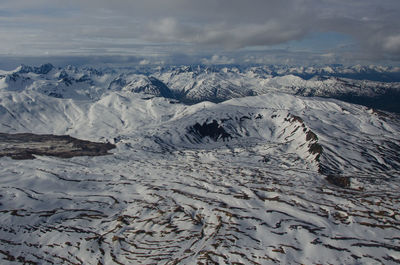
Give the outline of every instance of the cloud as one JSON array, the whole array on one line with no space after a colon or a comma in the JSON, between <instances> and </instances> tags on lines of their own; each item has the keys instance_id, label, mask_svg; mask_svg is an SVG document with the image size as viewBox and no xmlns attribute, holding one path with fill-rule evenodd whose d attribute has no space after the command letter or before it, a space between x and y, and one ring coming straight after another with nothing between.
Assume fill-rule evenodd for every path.
<instances>
[{"instance_id":1,"label":"cloud","mask_svg":"<svg viewBox=\"0 0 400 265\"><path fill-rule=\"evenodd\" d=\"M146 27L145 38L153 41L168 42L172 41L226 48L228 49L245 47L259 45L272 45L303 37L307 34L312 23L312 15L311 11L303 6L299 5L300 1L286 0L274 1L252 1L248 2L233 0L207 1L187 1L193 3L184 5L185 8L179 8L182 12L176 16L163 17L149 22ZM198 14L204 14L202 17Z\"/></svg>"},{"instance_id":2,"label":"cloud","mask_svg":"<svg viewBox=\"0 0 400 265\"><path fill-rule=\"evenodd\" d=\"M206 58L202 58L201 61L203 64L218 65L231 64L235 63L235 60L233 58L229 58L225 56L213 55L210 59Z\"/></svg>"},{"instance_id":3,"label":"cloud","mask_svg":"<svg viewBox=\"0 0 400 265\"><path fill-rule=\"evenodd\" d=\"M390 36L386 38L387 39L383 41L383 46L384 50L391 53L400 54L400 35L396 35L394 36Z\"/></svg>"},{"instance_id":4,"label":"cloud","mask_svg":"<svg viewBox=\"0 0 400 265\"><path fill-rule=\"evenodd\" d=\"M3 0L0 9L0 18L2 42L0 46L0 54L82 54L115 54L124 55L157 54L164 55L169 53L200 54L205 52L209 55L261 46L267 48L292 43L297 40L307 39L312 34L335 32L349 37L353 42L353 55L364 55L374 60L378 58L400 58L399 38L400 34L400 6L398 0L377 1L373 0L217 0L130 0L84 0L57 1L51 0ZM331 47L319 47L329 54Z\"/></svg>"},{"instance_id":5,"label":"cloud","mask_svg":"<svg viewBox=\"0 0 400 265\"><path fill-rule=\"evenodd\" d=\"M145 36L147 40L162 42L181 42L202 45L207 45L213 47L222 47L228 49L233 49L242 48L250 46L267 45L271 45L283 43L292 40L300 39L306 35L309 30L305 27L293 27L290 22L282 23L272 19L262 24L256 24L230 25L224 23L209 25L195 25L179 23L175 18L166 18L156 21L149 22L148 31Z\"/></svg>"},{"instance_id":6,"label":"cloud","mask_svg":"<svg viewBox=\"0 0 400 265\"><path fill-rule=\"evenodd\" d=\"M146 59L144 59L140 61L139 64L140 65L146 65L150 64L150 61Z\"/></svg>"}]
</instances>

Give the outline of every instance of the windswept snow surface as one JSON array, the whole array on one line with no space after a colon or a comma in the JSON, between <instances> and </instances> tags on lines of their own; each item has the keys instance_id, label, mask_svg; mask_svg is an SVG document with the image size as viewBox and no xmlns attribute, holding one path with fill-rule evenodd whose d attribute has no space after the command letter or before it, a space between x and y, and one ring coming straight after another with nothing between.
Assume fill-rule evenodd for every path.
<instances>
[{"instance_id":1,"label":"windswept snow surface","mask_svg":"<svg viewBox=\"0 0 400 265\"><path fill-rule=\"evenodd\" d=\"M67 159L37 156L35 160L23 161L0 157L0 263L77 264L344 264L398 264L400 260L400 158L400 121L398 116L331 99L307 98L276 92L266 92L262 95L232 99L218 104L205 101L192 105L184 105L171 98L150 97L142 92L153 87L140 83L141 89L105 89L99 85L116 80L103 75L91 78L93 85L65 87L61 98L45 93L42 86L3 88L0 93L0 131L7 133L25 132L70 135L79 139L114 143L113 155L98 157L78 157ZM332 185L325 178L330 174L351 178L351 187L346 189ZM54 73L55 69L46 68L46 75ZM137 75L134 80L151 80Z\"/></svg>"}]
</instances>

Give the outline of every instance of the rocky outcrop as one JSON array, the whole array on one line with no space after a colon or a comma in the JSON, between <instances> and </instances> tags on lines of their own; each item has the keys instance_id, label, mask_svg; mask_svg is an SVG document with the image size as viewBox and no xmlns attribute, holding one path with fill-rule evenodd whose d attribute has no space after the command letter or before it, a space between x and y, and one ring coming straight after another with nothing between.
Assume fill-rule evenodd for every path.
<instances>
[{"instance_id":1,"label":"rocky outcrop","mask_svg":"<svg viewBox=\"0 0 400 265\"><path fill-rule=\"evenodd\" d=\"M7 156L16 159L35 159L34 155L57 156L55 157L69 158L77 156L97 156L110 154L107 152L117 146L110 143L104 143L92 142L84 140L80 140L67 135L58 136L56 135L40 135L28 133L12 134L0 133L0 157Z\"/></svg>"},{"instance_id":2,"label":"rocky outcrop","mask_svg":"<svg viewBox=\"0 0 400 265\"><path fill-rule=\"evenodd\" d=\"M210 123L206 123L205 121L202 125L198 123L197 123L189 129L189 132L201 138L209 137L215 141L219 139L223 139L223 141L231 139L233 137L228 133L227 133L223 127L215 120L214 120Z\"/></svg>"},{"instance_id":3,"label":"rocky outcrop","mask_svg":"<svg viewBox=\"0 0 400 265\"><path fill-rule=\"evenodd\" d=\"M351 184L351 179L348 177L339 176L335 175L328 175L326 179L327 179L328 182L339 187L346 188L350 188Z\"/></svg>"}]
</instances>

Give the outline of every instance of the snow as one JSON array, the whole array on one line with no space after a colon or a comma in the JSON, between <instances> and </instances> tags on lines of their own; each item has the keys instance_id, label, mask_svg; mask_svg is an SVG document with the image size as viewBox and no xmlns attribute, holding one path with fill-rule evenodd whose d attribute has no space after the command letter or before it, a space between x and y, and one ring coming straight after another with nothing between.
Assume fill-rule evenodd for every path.
<instances>
[{"instance_id":1,"label":"snow","mask_svg":"<svg viewBox=\"0 0 400 265\"><path fill-rule=\"evenodd\" d=\"M108 89L110 83L121 75L109 72L95 75L93 70L85 70L92 81L75 82L70 85L60 84L54 69L47 74L48 82L35 73L28 85L21 84L12 89L2 87L0 93L0 131L11 133L21 132L67 134L80 139L115 143L117 147L110 156L63 159L37 156L36 160L20 161L4 157L0 159L0 263L11 264L18 262L96 264L206 263L313 264L395 264L399 258L399 214L400 162L398 156L400 148L400 123L397 115L377 112L361 106L330 99L297 96L279 92L278 86L271 90L258 90L257 96L246 97L236 93L249 79L256 86L258 81L249 75L240 80L220 81L243 73L226 69L222 72L200 73L192 91L194 73L162 73L158 78L171 89L190 91L201 99L209 99L209 91L202 89L216 81L231 99L218 104L206 101L187 106L172 99L152 96L127 89ZM230 135L231 139L204 137L190 129L196 124L210 124L214 120ZM330 184L326 179L326 173L351 177L351 188L345 189ZM134 86L147 86L149 79L143 75L122 75ZM271 78L286 87L305 81L297 76ZM71 68L63 69L74 81L85 71ZM323 152L319 159L310 149L311 144L321 144ZM51 88L63 97L54 97L45 92ZM312 131L318 139L309 138Z\"/></svg>"}]
</instances>

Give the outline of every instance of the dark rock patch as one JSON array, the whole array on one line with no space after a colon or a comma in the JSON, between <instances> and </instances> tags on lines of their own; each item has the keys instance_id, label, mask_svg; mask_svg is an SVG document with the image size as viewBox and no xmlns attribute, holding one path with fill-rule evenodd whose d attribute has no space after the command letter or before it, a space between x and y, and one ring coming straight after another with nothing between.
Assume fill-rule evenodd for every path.
<instances>
[{"instance_id":1,"label":"dark rock patch","mask_svg":"<svg viewBox=\"0 0 400 265\"><path fill-rule=\"evenodd\" d=\"M318 137L317 136L314 132L310 131L308 131L306 135L306 141L308 141L313 140L318 141Z\"/></svg>"},{"instance_id":2,"label":"dark rock patch","mask_svg":"<svg viewBox=\"0 0 400 265\"><path fill-rule=\"evenodd\" d=\"M328 182L334 185L338 186L342 188L350 188L351 183L350 180L352 180L348 177L339 176L335 175L328 175L326 179L327 179Z\"/></svg>"},{"instance_id":3,"label":"dark rock patch","mask_svg":"<svg viewBox=\"0 0 400 265\"><path fill-rule=\"evenodd\" d=\"M215 141L219 139L227 140L232 139L232 136L228 133L225 130L216 120L214 120L210 123L206 123L205 121L202 125L198 123L197 122L194 126L190 127L189 132L201 138L209 137Z\"/></svg>"},{"instance_id":4,"label":"dark rock patch","mask_svg":"<svg viewBox=\"0 0 400 265\"><path fill-rule=\"evenodd\" d=\"M304 124L304 122L302 118L300 117L289 113L285 119L285 121L288 121L292 123L294 122L298 122L302 124Z\"/></svg>"},{"instance_id":5,"label":"dark rock patch","mask_svg":"<svg viewBox=\"0 0 400 265\"><path fill-rule=\"evenodd\" d=\"M314 159L317 161L321 160L320 159L320 155L321 156L323 152L323 148L320 144L316 143L311 143L313 144L309 145L309 152L312 154L317 154L316 158Z\"/></svg>"},{"instance_id":6,"label":"dark rock patch","mask_svg":"<svg viewBox=\"0 0 400 265\"><path fill-rule=\"evenodd\" d=\"M39 155L52 156L66 158L70 158L76 156L100 156L109 154L108 151L116 147L116 146L110 143L101 143L82 140L66 135L40 135L28 133L12 134L0 133L0 157L7 156L16 159L34 159L34 155Z\"/></svg>"},{"instance_id":7,"label":"dark rock patch","mask_svg":"<svg viewBox=\"0 0 400 265\"><path fill-rule=\"evenodd\" d=\"M292 122L296 121L303 124L304 122L302 118L298 116L292 115Z\"/></svg>"}]
</instances>

